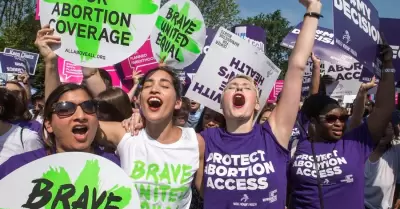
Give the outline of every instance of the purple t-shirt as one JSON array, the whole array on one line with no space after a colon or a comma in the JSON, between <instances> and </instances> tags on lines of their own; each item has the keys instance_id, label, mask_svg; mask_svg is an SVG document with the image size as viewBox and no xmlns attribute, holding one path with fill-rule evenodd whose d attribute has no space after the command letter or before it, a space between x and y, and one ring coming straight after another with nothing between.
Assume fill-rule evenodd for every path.
<instances>
[{"instance_id":1,"label":"purple t-shirt","mask_svg":"<svg viewBox=\"0 0 400 209\"><path fill-rule=\"evenodd\" d=\"M0 180L2 179L9 174L19 168L31 162L36 160L47 156L47 153L45 148L41 148L41 149L36 150L17 155L14 156L8 159L7 161L0 165ZM95 152L96 154L105 158L115 163L119 166L120 166L120 161L118 157L113 153L111 153L105 152L99 149L96 149Z\"/></svg>"},{"instance_id":2,"label":"purple t-shirt","mask_svg":"<svg viewBox=\"0 0 400 209\"><path fill-rule=\"evenodd\" d=\"M268 122L261 125L256 124L251 132L244 134L235 134L229 133L224 129L214 128L210 128L201 133L205 141L205 157L204 182L204 209L241 209L245 208L260 209L283 209L285 206L287 178L287 164L289 160L289 152L279 144L273 134Z\"/></svg>"},{"instance_id":3,"label":"purple t-shirt","mask_svg":"<svg viewBox=\"0 0 400 209\"><path fill-rule=\"evenodd\" d=\"M316 157L318 162L322 188L322 194L325 209L357 209L364 208L364 166L366 160L374 148L374 145L366 122L360 126L345 134L342 139L335 142L328 143L328 142L314 144ZM289 178L292 191L290 208L313 209L319 209L320 205L316 171L312 168L316 167L313 160L312 146L310 141L306 139L301 139L297 145L297 149L293 158L290 163Z\"/></svg>"}]
</instances>

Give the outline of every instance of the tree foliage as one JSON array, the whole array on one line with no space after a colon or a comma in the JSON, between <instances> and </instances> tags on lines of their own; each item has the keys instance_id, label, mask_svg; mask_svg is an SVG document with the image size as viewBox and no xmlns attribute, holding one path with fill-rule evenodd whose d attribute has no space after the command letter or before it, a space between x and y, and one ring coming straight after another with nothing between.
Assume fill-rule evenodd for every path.
<instances>
[{"instance_id":1,"label":"tree foliage","mask_svg":"<svg viewBox=\"0 0 400 209\"><path fill-rule=\"evenodd\" d=\"M217 28L221 27L229 28L235 24L238 21L239 7L235 0L192 0L193 3L198 6L205 20L206 26L209 28ZM160 5L164 5L169 0L162 0Z\"/></svg>"},{"instance_id":2,"label":"tree foliage","mask_svg":"<svg viewBox=\"0 0 400 209\"><path fill-rule=\"evenodd\" d=\"M31 0L3 0L1 1L0 2L0 27L9 27L16 24L20 23L24 18L27 14L28 14L33 10L35 5L35 1Z\"/></svg>"},{"instance_id":3,"label":"tree foliage","mask_svg":"<svg viewBox=\"0 0 400 209\"><path fill-rule=\"evenodd\" d=\"M31 52L38 53L38 51L34 44L37 32L40 28L40 22L35 20L35 11L33 7L31 7L24 10L28 13L25 13L23 18L12 24L5 23L0 30L0 53L7 47ZM31 76L33 81L32 86L40 90L44 90L44 75L43 60L39 58L39 62L36 69L36 74L33 76ZM12 0L15 1L20 1L18 0Z\"/></svg>"},{"instance_id":4,"label":"tree foliage","mask_svg":"<svg viewBox=\"0 0 400 209\"><path fill-rule=\"evenodd\" d=\"M279 78L282 79L285 75L288 65L288 57L290 52L291 51L279 45L283 39L293 28L290 23L287 19L283 17L280 10L276 10L275 12L268 14L262 13L258 15L253 17L249 17L240 21L241 24L249 24L259 26L263 28L267 33L266 50L266 54L282 71L282 72Z\"/></svg>"}]
</instances>

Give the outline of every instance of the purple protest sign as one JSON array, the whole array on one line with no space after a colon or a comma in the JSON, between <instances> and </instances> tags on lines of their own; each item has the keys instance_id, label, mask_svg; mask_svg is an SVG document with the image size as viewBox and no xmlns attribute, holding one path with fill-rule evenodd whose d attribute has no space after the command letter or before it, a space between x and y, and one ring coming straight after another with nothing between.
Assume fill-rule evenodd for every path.
<instances>
[{"instance_id":1,"label":"purple protest sign","mask_svg":"<svg viewBox=\"0 0 400 209\"><path fill-rule=\"evenodd\" d=\"M28 65L26 60L22 58L12 55L0 52L0 71L1 73L14 74L21 74L25 72L28 72Z\"/></svg>"},{"instance_id":2,"label":"purple protest sign","mask_svg":"<svg viewBox=\"0 0 400 209\"><path fill-rule=\"evenodd\" d=\"M232 28L232 32L239 36L240 37L246 40L261 51L265 53L265 47L266 43L267 35L266 31L262 28L258 26L250 25L237 25Z\"/></svg>"},{"instance_id":3,"label":"purple protest sign","mask_svg":"<svg viewBox=\"0 0 400 209\"><path fill-rule=\"evenodd\" d=\"M377 52L377 45L380 41L379 26L379 15L377 10L369 0L334 0L333 5L334 25L335 43L338 47L346 52L360 62L367 68L373 72L375 72L375 64Z\"/></svg>"},{"instance_id":4,"label":"purple protest sign","mask_svg":"<svg viewBox=\"0 0 400 209\"><path fill-rule=\"evenodd\" d=\"M318 27L316 32L315 39L316 40L314 44L313 51L317 57L324 61L327 61L333 64L339 64L343 66L351 66L353 58L334 44L334 35L333 30L326 28L322 27ZM291 49L293 49L298 37L302 27L302 21L284 38L281 44L284 47Z\"/></svg>"},{"instance_id":5,"label":"purple protest sign","mask_svg":"<svg viewBox=\"0 0 400 209\"><path fill-rule=\"evenodd\" d=\"M380 30L384 35L385 39L391 47L393 50L393 64L396 69L400 69L400 39L398 34L400 34L400 19L380 18ZM396 81L400 81L400 70L396 71Z\"/></svg>"}]
</instances>

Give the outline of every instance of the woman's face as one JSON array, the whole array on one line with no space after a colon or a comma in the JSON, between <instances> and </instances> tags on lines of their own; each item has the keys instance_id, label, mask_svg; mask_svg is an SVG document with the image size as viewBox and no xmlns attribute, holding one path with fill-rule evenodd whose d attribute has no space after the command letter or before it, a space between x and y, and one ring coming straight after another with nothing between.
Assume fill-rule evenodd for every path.
<instances>
[{"instance_id":1,"label":"woman's face","mask_svg":"<svg viewBox=\"0 0 400 209\"><path fill-rule=\"evenodd\" d=\"M227 84L227 87L223 93L223 102L222 107L224 114L227 119L245 119L250 118L254 115L254 111L259 109L259 105L257 101L257 91L254 85L248 80L244 78L235 78Z\"/></svg>"},{"instance_id":2,"label":"woman's face","mask_svg":"<svg viewBox=\"0 0 400 209\"><path fill-rule=\"evenodd\" d=\"M261 116L259 123L259 124L263 124L266 120L267 121L272 112L270 111L265 111Z\"/></svg>"},{"instance_id":3,"label":"woman's face","mask_svg":"<svg viewBox=\"0 0 400 209\"><path fill-rule=\"evenodd\" d=\"M53 133L55 137L57 150L68 151L84 151L88 152L94 139L95 138L99 123L98 119L96 115L96 109L94 105L94 113L90 114L88 110L93 111L92 105L85 105L86 113L81 106L76 106L76 110L72 115L68 116L63 116L53 113L51 117L51 121L45 120L45 126L48 133ZM59 99L58 103L63 102L69 102L77 105L82 104L86 104L93 99L83 90L79 89L79 90L70 91L63 94Z\"/></svg>"},{"instance_id":4,"label":"woman's face","mask_svg":"<svg viewBox=\"0 0 400 209\"><path fill-rule=\"evenodd\" d=\"M171 75L166 72L162 70L158 70L149 76L144 82L140 96L140 107L142 108L144 116L147 120L153 123L158 123L167 120L171 120L174 110L180 109L181 105L181 99L178 100Z\"/></svg>"},{"instance_id":5,"label":"woman's face","mask_svg":"<svg viewBox=\"0 0 400 209\"><path fill-rule=\"evenodd\" d=\"M207 129L208 128L215 128L219 127L223 125L225 121L225 118L221 114L210 109L206 108L203 116L203 125L202 123L203 130Z\"/></svg>"},{"instance_id":6,"label":"woman's face","mask_svg":"<svg viewBox=\"0 0 400 209\"><path fill-rule=\"evenodd\" d=\"M343 135L348 116L342 108L336 108L324 115L320 115L319 118L319 126L315 126L319 129L320 136L324 138L324 139L335 140L335 141L340 139Z\"/></svg>"}]
</instances>

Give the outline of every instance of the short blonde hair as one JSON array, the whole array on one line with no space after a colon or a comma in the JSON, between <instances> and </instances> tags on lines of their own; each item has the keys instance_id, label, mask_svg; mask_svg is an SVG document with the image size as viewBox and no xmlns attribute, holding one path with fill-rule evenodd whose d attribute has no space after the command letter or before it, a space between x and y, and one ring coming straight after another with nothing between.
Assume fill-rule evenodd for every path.
<instances>
[{"instance_id":1,"label":"short blonde hair","mask_svg":"<svg viewBox=\"0 0 400 209\"><path fill-rule=\"evenodd\" d=\"M228 80L227 84L223 91L224 92L226 91L230 82L235 79L244 79L250 82L252 86L256 92L257 103L258 101L259 103L259 91L257 85L257 84L253 78L249 76L243 74L239 74L235 76Z\"/></svg>"}]
</instances>

